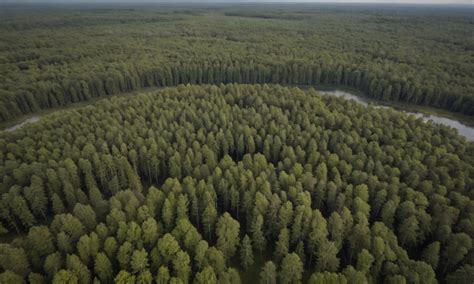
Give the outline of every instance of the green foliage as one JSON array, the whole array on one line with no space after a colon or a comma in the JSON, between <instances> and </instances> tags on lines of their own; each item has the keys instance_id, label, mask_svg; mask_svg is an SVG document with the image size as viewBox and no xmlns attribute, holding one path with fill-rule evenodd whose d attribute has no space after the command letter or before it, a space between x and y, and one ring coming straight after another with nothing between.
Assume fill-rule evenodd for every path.
<instances>
[{"instance_id":1,"label":"green foliage","mask_svg":"<svg viewBox=\"0 0 474 284\"><path fill-rule=\"evenodd\" d=\"M143 249L141 250L135 250L132 255L130 263L131 264L132 272L136 273L141 272L147 268L148 266L148 253Z\"/></svg>"},{"instance_id":2,"label":"green foliage","mask_svg":"<svg viewBox=\"0 0 474 284\"><path fill-rule=\"evenodd\" d=\"M240 259L242 267L246 270L248 270L254 263L254 259L252 246L250 238L246 234L242 240L240 247Z\"/></svg>"},{"instance_id":3,"label":"green foliage","mask_svg":"<svg viewBox=\"0 0 474 284\"><path fill-rule=\"evenodd\" d=\"M472 224L474 176L474 146L450 129L407 116L395 111L362 106L337 98L321 96L315 91L271 85L224 84L203 86L182 85L132 97L115 97L78 110L49 116L17 133L0 133L0 189L1 193L0 220L8 231L0 248L1 279L61 283L132 283L238 283L249 278L262 283L297 283L301 281L337 283L385 283L465 281L472 271ZM46 210L35 209L28 196L32 188L44 190ZM172 173L179 162L182 174Z\"/></svg>"},{"instance_id":4,"label":"green foliage","mask_svg":"<svg viewBox=\"0 0 474 284\"><path fill-rule=\"evenodd\" d=\"M112 280L113 272L113 268L111 263L107 256L103 253L98 253L95 259L94 265L94 269L95 273L101 281L106 283Z\"/></svg>"},{"instance_id":5,"label":"green foliage","mask_svg":"<svg viewBox=\"0 0 474 284\"><path fill-rule=\"evenodd\" d=\"M337 273L325 272L323 273L320 272L312 274L308 282L310 284L317 284L321 283L328 284L346 284L347 280L344 275L338 274Z\"/></svg>"},{"instance_id":6,"label":"green foliage","mask_svg":"<svg viewBox=\"0 0 474 284\"><path fill-rule=\"evenodd\" d=\"M240 242L239 237L240 226L239 222L231 217L231 215L226 212L219 219L217 223L216 231L217 239L216 247L223 252L227 260L233 257Z\"/></svg>"},{"instance_id":7,"label":"green foliage","mask_svg":"<svg viewBox=\"0 0 474 284\"><path fill-rule=\"evenodd\" d=\"M217 279L215 274L212 268L208 266L201 271L197 273L195 278L194 283L199 284L210 284L217 283Z\"/></svg>"},{"instance_id":8,"label":"green foliage","mask_svg":"<svg viewBox=\"0 0 474 284\"><path fill-rule=\"evenodd\" d=\"M267 261L269 262L266 262L262 269L260 273L260 283L263 284L276 284L277 282L277 270L275 264L271 261Z\"/></svg>"},{"instance_id":9,"label":"green foliage","mask_svg":"<svg viewBox=\"0 0 474 284\"><path fill-rule=\"evenodd\" d=\"M17 275L21 276L26 277L30 271L29 262L26 254L23 248L18 248L8 244L0 244L0 265L4 271L9 271Z\"/></svg>"},{"instance_id":10,"label":"green foliage","mask_svg":"<svg viewBox=\"0 0 474 284\"><path fill-rule=\"evenodd\" d=\"M44 226L36 226L38 227L33 227L29 230L27 238L27 245L28 249L27 252L31 260L32 264L37 267L41 267L45 259L49 254L54 253L56 249L53 241L53 237L48 227Z\"/></svg>"},{"instance_id":11,"label":"green foliage","mask_svg":"<svg viewBox=\"0 0 474 284\"><path fill-rule=\"evenodd\" d=\"M280 233L278 239L278 241L276 242L274 254L274 259L279 262L288 254L289 248L289 236L288 229L284 228L280 231Z\"/></svg>"},{"instance_id":12,"label":"green foliage","mask_svg":"<svg viewBox=\"0 0 474 284\"><path fill-rule=\"evenodd\" d=\"M283 283L300 283L302 279L303 269L303 264L300 259L298 255L295 253L291 253L286 256L283 260L281 266L281 270L279 275L280 277L280 281Z\"/></svg>"},{"instance_id":13,"label":"green foliage","mask_svg":"<svg viewBox=\"0 0 474 284\"><path fill-rule=\"evenodd\" d=\"M474 266L468 264L463 266L454 272L448 275L446 279L447 279L447 282L451 283L455 283L466 284L471 282L474 277Z\"/></svg>"},{"instance_id":14,"label":"green foliage","mask_svg":"<svg viewBox=\"0 0 474 284\"><path fill-rule=\"evenodd\" d=\"M24 114L152 86L162 87L186 83L196 84L245 83L270 83L312 85L335 85L355 88L376 99L407 102L411 104L432 106L470 115L474 115L474 101L472 81L472 63L473 41L469 33L472 21L470 11L456 8L442 9L415 9L403 7L339 6L252 6L234 7L220 6L210 9L187 7L152 6L117 9L110 7L76 8L72 14L70 8L56 7L52 10L35 6L31 8L8 6L0 27L5 48L0 51L0 121L7 121ZM184 167L178 152L169 159L172 177L182 177ZM161 159L149 158L146 179L156 179L156 173L164 169ZM241 137L245 139L245 152L253 154L256 149L255 137ZM123 172L132 188L139 190L136 177L129 169ZM112 178L110 188L115 191L119 182ZM37 211L45 208L38 204Z\"/></svg>"},{"instance_id":15,"label":"green foliage","mask_svg":"<svg viewBox=\"0 0 474 284\"><path fill-rule=\"evenodd\" d=\"M56 274L55 275L52 282L54 284L66 283L69 284L78 284L79 282L78 277L72 272L68 270L63 270L65 269L61 270Z\"/></svg>"}]
</instances>

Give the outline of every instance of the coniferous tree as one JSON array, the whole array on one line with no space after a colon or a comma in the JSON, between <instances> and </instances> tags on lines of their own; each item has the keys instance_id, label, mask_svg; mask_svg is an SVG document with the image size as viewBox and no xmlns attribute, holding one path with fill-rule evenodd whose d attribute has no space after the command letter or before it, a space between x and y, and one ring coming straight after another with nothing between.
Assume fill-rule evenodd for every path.
<instances>
[{"instance_id":1,"label":"coniferous tree","mask_svg":"<svg viewBox=\"0 0 474 284\"><path fill-rule=\"evenodd\" d=\"M240 259L242 267L247 270L248 269L253 265L254 261L252 245L250 239L246 234L242 240L240 247Z\"/></svg>"}]
</instances>

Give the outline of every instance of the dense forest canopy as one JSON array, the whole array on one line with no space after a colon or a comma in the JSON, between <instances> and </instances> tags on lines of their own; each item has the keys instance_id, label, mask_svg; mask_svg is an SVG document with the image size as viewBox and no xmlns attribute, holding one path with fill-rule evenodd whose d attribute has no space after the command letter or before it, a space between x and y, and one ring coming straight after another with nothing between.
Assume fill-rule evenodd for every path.
<instances>
[{"instance_id":1,"label":"dense forest canopy","mask_svg":"<svg viewBox=\"0 0 474 284\"><path fill-rule=\"evenodd\" d=\"M291 5L233 5L196 6L180 5L107 6L103 5L52 6L4 5L0 10L0 122L10 120L25 114L89 99L134 90L141 87L177 85L181 83L269 83L344 86L357 89L374 98L435 107L474 116L474 38L472 34L474 22L473 8L451 8L387 6Z\"/></svg>"},{"instance_id":2,"label":"dense forest canopy","mask_svg":"<svg viewBox=\"0 0 474 284\"><path fill-rule=\"evenodd\" d=\"M0 133L0 211L2 239L0 246L0 283L7 283L112 283L297 283L304 281L311 283L471 283L474 276L474 143L469 143L452 129L423 121L396 111L361 106L352 101L321 96L313 89L304 90L273 85L248 85L230 84L215 86L178 86L133 96L115 97L78 110L55 113L13 133Z\"/></svg>"}]
</instances>

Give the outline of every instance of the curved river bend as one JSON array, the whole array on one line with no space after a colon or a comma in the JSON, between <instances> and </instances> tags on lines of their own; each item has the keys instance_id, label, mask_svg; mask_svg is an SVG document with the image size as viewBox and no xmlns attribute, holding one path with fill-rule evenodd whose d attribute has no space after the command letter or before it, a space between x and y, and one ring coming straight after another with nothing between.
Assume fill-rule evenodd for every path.
<instances>
[{"instance_id":1,"label":"curved river bend","mask_svg":"<svg viewBox=\"0 0 474 284\"><path fill-rule=\"evenodd\" d=\"M456 120L440 116L422 113L420 112L415 112L400 110L398 110L410 115L413 115L417 117L422 118L425 122L430 120L435 123L445 125L457 129L459 134L465 137L470 141L474 141L474 127L467 126ZM392 108L386 106L380 105L377 101L363 98L359 96L354 95L350 93L339 90L334 90L330 91L319 91L321 94L326 95L341 97L349 100L353 100L365 106L369 103L372 103L381 108Z\"/></svg>"},{"instance_id":2,"label":"curved river bend","mask_svg":"<svg viewBox=\"0 0 474 284\"><path fill-rule=\"evenodd\" d=\"M422 113L418 112L414 112L399 110L401 111L414 116L422 118L425 122L430 120L435 123L442 124L457 129L459 134L465 137L470 141L474 141L474 127L467 126L456 120L440 116L434 115L429 115ZM320 90L319 92L324 95L334 96L356 101L356 102L366 106L370 103L372 103L379 107L384 108L391 108L386 106L380 105L377 101L368 99L358 96L352 94L344 91L339 90L323 91ZM4 131L8 132L12 132L29 124L36 122L40 120L40 116L34 116L18 124L4 130Z\"/></svg>"}]
</instances>

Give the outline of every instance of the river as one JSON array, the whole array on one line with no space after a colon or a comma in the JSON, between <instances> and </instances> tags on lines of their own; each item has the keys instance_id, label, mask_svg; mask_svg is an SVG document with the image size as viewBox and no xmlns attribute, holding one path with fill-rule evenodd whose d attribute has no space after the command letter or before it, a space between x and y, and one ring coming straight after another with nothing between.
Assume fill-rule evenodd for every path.
<instances>
[{"instance_id":1,"label":"river","mask_svg":"<svg viewBox=\"0 0 474 284\"><path fill-rule=\"evenodd\" d=\"M441 116L409 111L399 110L407 114L413 115L422 118L425 122L430 120L436 123L448 126L457 129L459 134L465 137L470 141L474 141L474 128L466 125L457 120ZM352 94L347 92L335 89L337 90L323 91L319 91L321 94L334 96L356 101L356 102L366 106L370 103L382 108L392 108L385 106L381 105L376 101L371 99L358 96ZM40 116L35 116L21 122L21 123L5 129L4 131L12 132L23 127L28 124L36 122L40 120Z\"/></svg>"},{"instance_id":2,"label":"river","mask_svg":"<svg viewBox=\"0 0 474 284\"><path fill-rule=\"evenodd\" d=\"M435 123L445 125L457 129L459 134L465 137L470 141L474 141L474 128L466 125L454 119L446 118L446 117L418 112L407 111L403 110L398 110L407 114L412 115L421 118L425 121L432 121ZM376 101L371 99L358 96L352 94L344 91L338 90L333 90L329 91L318 91L324 95L329 95L339 97L341 97L345 99L352 100L365 106L371 103L381 108L392 108L385 106L381 105Z\"/></svg>"},{"instance_id":3,"label":"river","mask_svg":"<svg viewBox=\"0 0 474 284\"><path fill-rule=\"evenodd\" d=\"M40 120L40 118L39 116L36 116L29 118L11 127L4 129L4 131L8 132L12 132L25 126L31 123L32 123L36 122Z\"/></svg>"}]
</instances>

